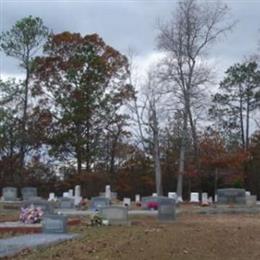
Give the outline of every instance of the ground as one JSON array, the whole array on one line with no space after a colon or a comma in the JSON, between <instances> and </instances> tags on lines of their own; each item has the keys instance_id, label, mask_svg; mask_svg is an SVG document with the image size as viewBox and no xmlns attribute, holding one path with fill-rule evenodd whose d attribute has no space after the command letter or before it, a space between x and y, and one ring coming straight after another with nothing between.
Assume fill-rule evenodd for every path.
<instances>
[{"instance_id":1,"label":"ground","mask_svg":"<svg viewBox=\"0 0 260 260\"><path fill-rule=\"evenodd\" d=\"M110 227L86 227L85 221L79 226L71 228L69 232L79 232L82 236L75 240L62 243L62 244L43 249L30 251L28 250L11 259L29 259L33 260L48 259L87 259L114 260L118 259L122 260L179 259L199 260L208 259L235 259L233 260L255 259L260 260L260 215L202 215L185 213L179 216L174 223L161 224L152 217L140 217L132 219L132 226Z\"/></svg>"}]
</instances>

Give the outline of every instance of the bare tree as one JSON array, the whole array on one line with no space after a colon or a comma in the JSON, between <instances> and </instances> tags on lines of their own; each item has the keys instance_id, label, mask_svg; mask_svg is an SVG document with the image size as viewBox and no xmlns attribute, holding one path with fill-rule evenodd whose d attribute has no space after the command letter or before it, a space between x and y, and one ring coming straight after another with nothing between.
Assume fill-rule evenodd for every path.
<instances>
[{"instance_id":1,"label":"bare tree","mask_svg":"<svg viewBox=\"0 0 260 260\"><path fill-rule=\"evenodd\" d=\"M158 48L166 53L166 57L163 61L162 66L162 79L170 83L171 89L178 98L182 106L183 114L183 131L179 162L179 167L177 189L177 193L180 200L182 199L183 176L185 169L185 158L188 128L190 126L192 134L195 158L198 158L197 132L196 123L194 120L195 106L201 96L201 87L210 81L210 68L205 64L204 59L208 47L217 40L220 36L224 34L232 28L233 24L222 23L227 16L228 10L227 6L220 3L219 1L215 2L200 2L196 0L185 0L180 2L176 11L168 22L163 24L159 23L159 32L157 41Z\"/></svg>"}]
</instances>

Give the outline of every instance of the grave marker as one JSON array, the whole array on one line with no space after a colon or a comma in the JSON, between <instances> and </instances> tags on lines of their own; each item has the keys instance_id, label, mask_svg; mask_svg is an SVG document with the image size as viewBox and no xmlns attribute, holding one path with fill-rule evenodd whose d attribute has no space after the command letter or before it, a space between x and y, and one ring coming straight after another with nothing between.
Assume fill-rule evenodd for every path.
<instances>
[{"instance_id":1,"label":"grave marker","mask_svg":"<svg viewBox=\"0 0 260 260\"><path fill-rule=\"evenodd\" d=\"M17 199L17 188L13 187L5 187L2 189L2 193L4 201L16 201Z\"/></svg>"}]
</instances>

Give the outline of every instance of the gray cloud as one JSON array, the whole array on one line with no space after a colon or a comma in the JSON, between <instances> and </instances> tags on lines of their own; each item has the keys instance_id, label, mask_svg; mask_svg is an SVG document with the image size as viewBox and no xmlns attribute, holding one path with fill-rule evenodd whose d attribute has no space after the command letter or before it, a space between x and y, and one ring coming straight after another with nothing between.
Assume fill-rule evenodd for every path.
<instances>
[{"instance_id":1,"label":"gray cloud","mask_svg":"<svg viewBox=\"0 0 260 260\"><path fill-rule=\"evenodd\" d=\"M96 32L109 44L122 52L126 51L128 47L132 47L136 49L138 54L144 57L155 51L155 39L156 33L155 26L155 22L158 17L167 19L176 6L177 1L149 0L137 1L114 1L110 0L104 1L63 1L47 0L43 1L32 0L28 1L22 0L17 1L9 0L1 0L1 22L0 27L2 31L8 30L17 20L29 15L38 16L42 18L47 26L55 32L69 31L87 34ZM223 66L228 66L235 62L239 62L246 55L254 53L257 47L257 42L260 37L259 29L260 25L259 14L260 16L260 1L224 1L230 6L232 19L239 21L232 33L228 35L214 46L209 54L212 58L216 57L219 62L223 62ZM17 62L1 54L1 74L6 74L17 73Z\"/></svg>"}]
</instances>

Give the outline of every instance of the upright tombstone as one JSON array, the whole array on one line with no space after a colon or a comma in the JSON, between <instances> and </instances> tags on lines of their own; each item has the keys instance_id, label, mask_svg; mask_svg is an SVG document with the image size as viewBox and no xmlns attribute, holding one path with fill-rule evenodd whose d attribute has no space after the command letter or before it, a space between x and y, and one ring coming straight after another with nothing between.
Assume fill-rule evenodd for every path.
<instances>
[{"instance_id":1,"label":"upright tombstone","mask_svg":"<svg viewBox=\"0 0 260 260\"><path fill-rule=\"evenodd\" d=\"M209 203L208 197L208 193L204 192L206 193L202 193L202 196L201 201L202 205L208 205Z\"/></svg>"},{"instance_id":2,"label":"upright tombstone","mask_svg":"<svg viewBox=\"0 0 260 260\"><path fill-rule=\"evenodd\" d=\"M157 193L153 193L152 196L153 197L158 197Z\"/></svg>"},{"instance_id":3,"label":"upright tombstone","mask_svg":"<svg viewBox=\"0 0 260 260\"><path fill-rule=\"evenodd\" d=\"M55 195L55 193L49 193L49 196L48 201L56 201L57 199Z\"/></svg>"},{"instance_id":4,"label":"upright tombstone","mask_svg":"<svg viewBox=\"0 0 260 260\"><path fill-rule=\"evenodd\" d=\"M190 202L197 203L199 203L199 193L197 192L191 192L190 198Z\"/></svg>"},{"instance_id":5,"label":"upright tombstone","mask_svg":"<svg viewBox=\"0 0 260 260\"><path fill-rule=\"evenodd\" d=\"M75 206L78 206L82 200L81 194L81 190L80 185L76 185L74 191L75 196L74 197L74 202Z\"/></svg>"},{"instance_id":6,"label":"upright tombstone","mask_svg":"<svg viewBox=\"0 0 260 260\"><path fill-rule=\"evenodd\" d=\"M81 197L81 190L80 185L76 185L74 191L75 197Z\"/></svg>"},{"instance_id":7,"label":"upright tombstone","mask_svg":"<svg viewBox=\"0 0 260 260\"><path fill-rule=\"evenodd\" d=\"M141 202L141 199L139 194L136 194L135 197L135 203L137 204Z\"/></svg>"},{"instance_id":8,"label":"upright tombstone","mask_svg":"<svg viewBox=\"0 0 260 260\"><path fill-rule=\"evenodd\" d=\"M52 234L58 234L67 233L67 217L60 215L46 215L43 217L42 224L42 231L43 233Z\"/></svg>"},{"instance_id":9,"label":"upright tombstone","mask_svg":"<svg viewBox=\"0 0 260 260\"><path fill-rule=\"evenodd\" d=\"M173 204L172 202L167 203L165 202L159 205L158 212L158 219L161 221L174 221L176 218L176 208L175 199Z\"/></svg>"},{"instance_id":10,"label":"upright tombstone","mask_svg":"<svg viewBox=\"0 0 260 260\"><path fill-rule=\"evenodd\" d=\"M2 190L2 194L4 201L16 201L17 199L17 188L13 187L4 187Z\"/></svg>"},{"instance_id":11,"label":"upright tombstone","mask_svg":"<svg viewBox=\"0 0 260 260\"><path fill-rule=\"evenodd\" d=\"M69 198L70 197L69 192L63 192L63 193L62 197L65 198Z\"/></svg>"},{"instance_id":12,"label":"upright tombstone","mask_svg":"<svg viewBox=\"0 0 260 260\"><path fill-rule=\"evenodd\" d=\"M106 185L105 188L105 197L109 199L111 199L111 189L110 185Z\"/></svg>"},{"instance_id":13,"label":"upright tombstone","mask_svg":"<svg viewBox=\"0 0 260 260\"><path fill-rule=\"evenodd\" d=\"M91 198L90 206L90 210L99 211L101 208L106 207L110 205L110 199L103 197L95 197Z\"/></svg>"},{"instance_id":14,"label":"upright tombstone","mask_svg":"<svg viewBox=\"0 0 260 260\"><path fill-rule=\"evenodd\" d=\"M25 187L21 189L22 197L23 200L27 200L37 197L37 188L35 187Z\"/></svg>"},{"instance_id":15,"label":"upright tombstone","mask_svg":"<svg viewBox=\"0 0 260 260\"><path fill-rule=\"evenodd\" d=\"M123 201L123 206L127 207L131 206L131 199L129 198L124 198Z\"/></svg>"},{"instance_id":16,"label":"upright tombstone","mask_svg":"<svg viewBox=\"0 0 260 260\"><path fill-rule=\"evenodd\" d=\"M230 188L227 188L223 189L218 189L217 192L218 204L232 204L245 205L246 203L246 194L244 189Z\"/></svg>"},{"instance_id":17,"label":"upright tombstone","mask_svg":"<svg viewBox=\"0 0 260 260\"><path fill-rule=\"evenodd\" d=\"M255 207L256 205L257 199L256 195L249 195L251 196L246 196L246 205L249 207Z\"/></svg>"},{"instance_id":18,"label":"upright tombstone","mask_svg":"<svg viewBox=\"0 0 260 260\"><path fill-rule=\"evenodd\" d=\"M73 198L73 189L69 189L68 194L70 198Z\"/></svg>"},{"instance_id":19,"label":"upright tombstone","mask_svg":"<svg viewBox=\"0 0 260 260\"><path fill-rule=\"evenodd\" d=\"M29 199L25 201L24 201L22 205L23 208L33 207L37 208L41 208L45 215L46 214L53 214L54 210L52 205L45 200L41 199Z\"/></svg>"},{"instance_id":20,"label":"upright tombstone","mask_svg":"<svg viewBox=\"0 0 260 260\"><path fill-rule=\"evenodd\" d=\"M68 197L64 197L60 199L60 208L63 209L73 209L74 207L74 199Z\"/></svg>"},{"instance_id":21,"label":"upright tombstone","mask_svg":"<svg viewBox=\"0 0 260 260\"><path fill-rule=\"evenodd\" d=\"M171 198L177 200L177 193L175 192L168 192L168 198Z\"/></svg>"},{"instance_id":22,"label":"upright tombstone","mask_svg":"<svg viewBox=\"0 0 260 260\"><path fill-rule=\"evenodd\" d=\"M125 225L129 224L128 219L128 210L126 207L114 206L110 206L108 207L104 207L100 209L100 212L103 218L108 221L109 224L114 225Z\"/></svg>"}]
</instances>

